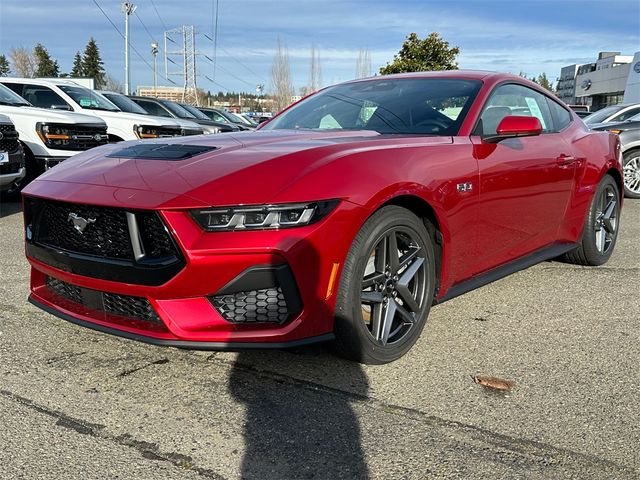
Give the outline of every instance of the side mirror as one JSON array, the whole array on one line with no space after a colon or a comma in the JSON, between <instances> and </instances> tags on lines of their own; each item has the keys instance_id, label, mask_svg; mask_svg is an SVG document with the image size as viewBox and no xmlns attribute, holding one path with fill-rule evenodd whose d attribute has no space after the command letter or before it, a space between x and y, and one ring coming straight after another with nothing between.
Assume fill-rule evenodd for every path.
<instances>
[{"instance_id":1,"label":"side mirror","mask_svg":"<svg viewBox=\"0 0 640 480\"><path fill-rule=\"evenodd\" d=\"M50 106L50 109L59 110L63 110L70 111L72 110L71 107L65 104L54 104Z\"/></svg>"},{"instance_id":2,"label":"side mirror","mask_svg":"<svg viewBox=\"0 0 640 480\"><path fill-rule=\"evenodd\" d=\"M483 141L489 143L497 143L505 139L518 137L533 136L539 135L542 131L542 126L538 118L529 116L514 116L510 115L504 117L500 122L496 130L496 134L489 136L483 138Z\"/></svg>"}]
</instances>

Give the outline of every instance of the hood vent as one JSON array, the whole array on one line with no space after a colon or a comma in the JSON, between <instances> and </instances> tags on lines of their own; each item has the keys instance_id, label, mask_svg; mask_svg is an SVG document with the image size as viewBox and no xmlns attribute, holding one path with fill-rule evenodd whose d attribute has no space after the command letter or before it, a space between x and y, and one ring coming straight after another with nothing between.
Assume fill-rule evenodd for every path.
<instances>
[{"instance_id":1,"label":"hood vent","mask_svg":"<svg viewBox=\"0 0 640 480\"><path fill-rule=\"evenodd\" d=\"M153 160L175 161L188 159L201 154L218 149L218 147L210 146L149 143L143 143L141 144L133 145L111 153L106 156L108 157Z\"/></svg>"}]
</instances>

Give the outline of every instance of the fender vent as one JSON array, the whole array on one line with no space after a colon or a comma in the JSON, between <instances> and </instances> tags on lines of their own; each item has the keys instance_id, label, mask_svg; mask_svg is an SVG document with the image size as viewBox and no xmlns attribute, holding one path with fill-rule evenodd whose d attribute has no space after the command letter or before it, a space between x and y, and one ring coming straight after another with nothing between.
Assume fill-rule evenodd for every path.
<instances>
[{"instance_id":1,"label":"fender vent","mask_svg":"<svg viewBox=\"0 0 640 480\"><path fill-rule=\"evenodd\" d=\"M184 160L210 151L217 150L219 147L211 146L190 145L174 144L142 143L120 149L105 156L109 157L136 159L174 161Z\"/></svg>"}]
</instances>

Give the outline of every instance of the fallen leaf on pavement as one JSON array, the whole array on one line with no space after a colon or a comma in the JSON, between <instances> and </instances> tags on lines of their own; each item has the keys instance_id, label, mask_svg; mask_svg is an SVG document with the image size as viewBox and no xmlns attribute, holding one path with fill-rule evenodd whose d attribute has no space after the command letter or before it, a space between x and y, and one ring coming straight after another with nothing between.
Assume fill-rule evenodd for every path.
<instances>
[{"instance_id":1,"label":"fallen leaf on pavement","mask_svg":"<svg viewBox=\"0 0 640 480\"><path fill-rule=\"evenodd\" d=\"M481 385L484 387L497 390L507 391L512 389L516 386L515 382L508 380L497 378L496 377L482 376L476 375L478 376L472 376L473 381L477 384Z\"/></svg>"}]
</instances>

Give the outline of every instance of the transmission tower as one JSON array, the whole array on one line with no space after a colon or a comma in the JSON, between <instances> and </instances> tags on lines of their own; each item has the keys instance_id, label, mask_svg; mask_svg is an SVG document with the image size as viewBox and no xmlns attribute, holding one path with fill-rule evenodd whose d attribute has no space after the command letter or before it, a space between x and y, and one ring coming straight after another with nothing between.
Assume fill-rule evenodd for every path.
<instances>
[{"instance_id":1,"label":"transmission tower","mask_svg":"<svg viewBox=\"0 0 640 480\"><path fill-rule=\"evenodd\" d=\"M165 58L165 75L168 79L169 75L180 76L183 78L183 87L182 102L193 105L198 105L197 89L196 80L197 76L196 69L196 59L195 36L196 32L193 25L183 25L182 27L170 30L164 32ZM174 66L170 68L170 63Z\"/></svg>"}]
</instances>

